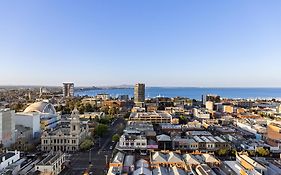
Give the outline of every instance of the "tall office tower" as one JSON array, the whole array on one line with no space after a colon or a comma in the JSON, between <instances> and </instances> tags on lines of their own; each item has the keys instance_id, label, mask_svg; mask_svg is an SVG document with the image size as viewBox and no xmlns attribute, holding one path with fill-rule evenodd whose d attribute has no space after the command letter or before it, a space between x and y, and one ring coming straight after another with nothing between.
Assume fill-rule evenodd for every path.
<instances>
[{"instance_id":1,"label":"tall office tower","mask_svg":"<svg viewBox=\"0 0 281 175\"><path fill-rule=\"evenodd\" d=\"M0 112L0 140L4 147L8 147L15 142L15 123L14 119L15 115L15 111L7 108L8 109L1 109Z\"/></svg>"},{"instance_id":2,"label":"tall office tower","mask_svg":"<svg viewBox=\"0 0 281 175\"><path fill-rule=\"evenodd\" d=\"M63 83L63 96L66 97L73 97L74 95L74 83Z\"/></svg>"},{"instance_id":3,"label":"tall office tower","mask_svg":"<svg viewBox=\"0 0 281 175\"><path fill-rule=\"evenodd\" d=\"M134 100L135 104L143 104L145 101L145 84L141 84L139 83L135 85L134 90Z\"/></svg>"}]
</instances>

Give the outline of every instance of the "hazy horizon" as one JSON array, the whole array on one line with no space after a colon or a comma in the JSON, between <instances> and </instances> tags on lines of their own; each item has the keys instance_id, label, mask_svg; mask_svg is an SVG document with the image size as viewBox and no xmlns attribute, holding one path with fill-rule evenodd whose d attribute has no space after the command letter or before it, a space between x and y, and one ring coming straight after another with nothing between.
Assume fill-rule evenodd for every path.
<instances>
[{"instance_id":1,"label":"hazy horizon","mask_svg":"<svg viewBox=\"0 0 281 175\"><path fill-rule=\"evenodd\" d=\"M76 86L112 86L142 82L151 87L165 87L169 86L178 87L281 87L280 67L281 63L281 1L277 0L267 1L260 0L198 1L187 1L183 0L169 1L155 0L133 1L129 0L117 1L94 1L88 0L82 1L60 0L38 1L34 0L20 1L0 1L0 49L1 73L0 85L17 85L61 86L62 82L69 81L74 82Z\"/></svg>"},{"instance_id":2,"label":"hazy horizon","mask_svg":"<svg viewBox=\"0 0 281 175\"><path fill-rule=\"evenodd\" d=\"M281 88L281 85L280 87L276 86L277 87L263 86L255 86L257 87L251 86L179 86L165 85L161 86L157 85L147 85L146 83L146 88L247 88L273 88L273 89L277 88L277 89ZM55 85L50 85L44 84L46 85L40 84L33 84L27 85L29 84L11 85L0 85L0 87L62 87L62 82L61 84ZM121 84L113 85L83 85L75 84L75 81L74 84L75 88L79 88L88 87L88 88L93 87L93 86L98 88L109 87L130 86L129 87L129 88L133 88L134 84L128 85Z\"/></svg>"}]
</instances>

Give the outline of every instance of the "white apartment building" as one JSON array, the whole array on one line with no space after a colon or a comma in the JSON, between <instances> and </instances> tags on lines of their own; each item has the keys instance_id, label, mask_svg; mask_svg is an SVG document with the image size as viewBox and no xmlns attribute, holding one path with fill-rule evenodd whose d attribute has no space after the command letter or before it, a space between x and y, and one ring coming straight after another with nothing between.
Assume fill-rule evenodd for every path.
<instances>
[{"instance_id":1,"label":"white apartment building","mask_svg":"<svg viewBox=\"0 0 281 175\"><path fill-rule=\"evenodd\" d=\"M128 135L124 134L120 137L119 144L119 148L123 150L128 150L143 149L147 149L147 140L145 136L137 135Z\"/></svg>"},{"instance_id":2,"label":"white apartment building","mask_svg":"<svg viewBox=\"0 0 281 175\"><path fill-rule=\"evenodd\" d=\"M11 110L7 108L8 109L1 109L0 112L0 140L4 147L8 147L15 142L15 124L14 120L15 112L14 110Z\"/></svg>"},{"instance_id":3,"label":"white apartment building","mask_svg":"<svg viewBox=\"0 0 281 175\"><path fill-rule=\"evenodd\" d=\"M201 119L210 119L210 112L209 114L208 110L204 109L201 109L193 108L193 115L198 118Z\"/></svg>"}]
</instances>

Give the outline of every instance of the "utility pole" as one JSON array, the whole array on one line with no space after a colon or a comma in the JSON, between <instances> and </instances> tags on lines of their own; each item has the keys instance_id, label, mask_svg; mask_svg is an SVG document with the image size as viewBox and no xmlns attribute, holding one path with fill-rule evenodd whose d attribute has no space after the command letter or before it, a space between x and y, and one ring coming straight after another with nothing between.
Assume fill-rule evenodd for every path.
<instances>
[{"instance_id":1,"label":"utility pole","mask_svg":"<svg viewBox=\"0 0 281 175\"><path fill-rule=\"evenodd\" d=\"M107 168L108 160L108 155L105 155L106 161L106 166Z\"/></svg>"}]
</instances>

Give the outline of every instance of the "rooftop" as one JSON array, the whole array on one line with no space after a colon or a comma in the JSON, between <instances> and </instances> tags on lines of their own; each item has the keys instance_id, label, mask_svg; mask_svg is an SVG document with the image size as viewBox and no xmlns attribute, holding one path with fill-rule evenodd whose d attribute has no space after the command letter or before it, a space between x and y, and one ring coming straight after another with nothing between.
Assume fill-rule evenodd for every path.
<instances>
[{"instance_id":1,"label":"rooftop","mask_svg":"<svg viewBox=\"0 0 281 175\"><path fill-rule=\"evenodd\" d=\"M60 157L64 155L62 152L57 152L55 153L51 153L45 158L40 162L36 165L51 165L57 161Z\"/></svg>"},{"instance_id":2,"label":"rooftop","mask_svg":"<svg viewBox=\"0 0 281 175\"><path fill-rule=\"evenodd\" d=\"M28 106L24 111L24 113L34 112L43 113L56 114L56 111L54 107L51 103L44 101L40 101L42 102L36 102Z\"/></svg>"}]
</instances>

